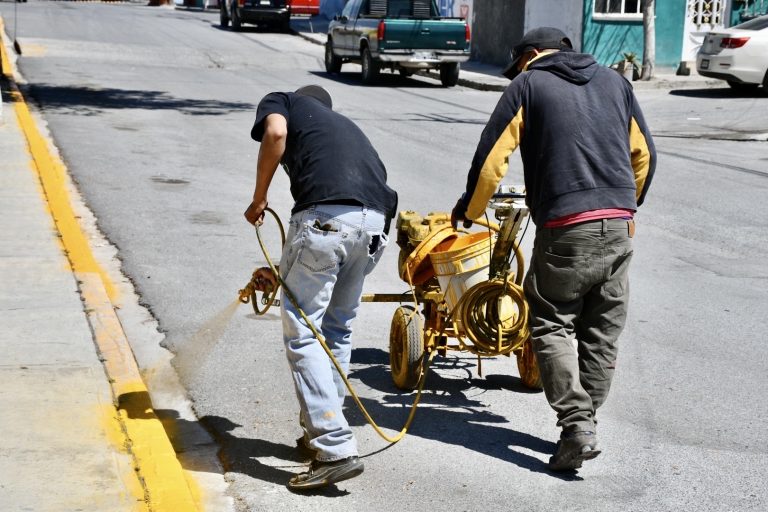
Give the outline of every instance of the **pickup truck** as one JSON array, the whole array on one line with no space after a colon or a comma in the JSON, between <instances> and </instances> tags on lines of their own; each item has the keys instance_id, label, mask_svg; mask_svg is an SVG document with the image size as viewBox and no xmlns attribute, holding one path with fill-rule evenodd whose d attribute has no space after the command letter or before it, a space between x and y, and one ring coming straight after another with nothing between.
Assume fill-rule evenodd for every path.
<instances>
[{"instance_id":1,"label":"pickup truck","mask_svg":"<svg viewBox=\"0 0 768 512\"><path fill-rule=\"evenodd\" d=\"M291 14L306 14L313 15L319 13L319 0L219 0L220 12L220 26L226 28L231 21L233 31L241 31L243 23L274 26L284 31L289 31Z\"/></svg>"},{"instance_id":2,"label":"pickup truck","mask_svg":"<svg viewBox=\"0 0 768 512\"><path fill-rule=\"evenodd\" d=\"M460 63L468 60L470 56L470 30L467 21L462 18L440 17L435 0L349 0L341 14L336 16L329 25L327 42L325 48L325 68L328 73L339 73L344 62L359 62L362 67L362 80L365 85L377 82L381 68L399 71L405 77L419 70L438 69L442 85L448 88L458 83Z\"/></svg>"}]
</instances>

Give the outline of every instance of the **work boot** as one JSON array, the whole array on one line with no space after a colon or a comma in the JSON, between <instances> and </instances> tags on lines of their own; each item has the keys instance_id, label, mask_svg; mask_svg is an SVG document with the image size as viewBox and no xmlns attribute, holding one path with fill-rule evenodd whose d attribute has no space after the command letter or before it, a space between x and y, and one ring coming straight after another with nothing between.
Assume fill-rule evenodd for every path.
<instances>
[{"instance_id":1,"label":"work boot","mask_svg":"<svg viewBox=\"0 0 768 512\"><path fill-rule=\"evenodd\" d=\"M310 446L309 442L305 436L302 436L296 439L296 449L299 456L303 461L310 461L314 459L317 453L315 449Z\"/></svg>"},{"instance_id":2,"label":"work boot","mask_svg":"<svg viewBox=\"0 0 768 512\"><path fill-rule=\"evenodd\" d=\"M598 456L602 452L597 447L597 439L595 433L590 431L579 431L581 432L563 433L560 440L557 444L557 448L555 453L549 460L548 468L553 471L565 471L579 469L582 465L583 461L592 459Z\"/></svg>"},{"instance_id":3,"label":"work boot","mask_svg":"<svg viewBox=\"0 0 768 512\"><path fill-rule=\"evenodd\" d=\"M288 483L288 489L297 491L314 489L326 486L358 476L363 472L364 468L363 462L359 460L358 456L354 456L336 461L313 461L310 466L309 471L294 476Z\"/></svg>"}]
</instances>

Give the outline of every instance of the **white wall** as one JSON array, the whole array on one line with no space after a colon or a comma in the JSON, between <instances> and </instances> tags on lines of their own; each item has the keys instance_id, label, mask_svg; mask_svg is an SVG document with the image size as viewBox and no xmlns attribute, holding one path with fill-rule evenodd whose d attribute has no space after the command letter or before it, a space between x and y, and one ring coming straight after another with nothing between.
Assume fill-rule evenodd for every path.
<instances>
[{"instance_id":1,"label":"white wall","mask_svg":"<svg viewBox=\"0 0 768 512\"><path fill-rule=\"evenodd\" d=\"M525 15L524 32L539 27L545 26L558 28L564 31L572 41L575 49L580 50L582 45L583 0L526 0L525 5Z\"/></svg>"}]
</instances>

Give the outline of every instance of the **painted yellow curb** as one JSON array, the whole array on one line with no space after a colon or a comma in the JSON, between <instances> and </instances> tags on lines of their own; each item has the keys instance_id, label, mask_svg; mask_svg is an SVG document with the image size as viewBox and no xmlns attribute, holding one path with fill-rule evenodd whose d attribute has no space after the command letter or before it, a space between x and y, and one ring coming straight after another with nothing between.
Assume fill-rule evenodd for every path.
<instances>
[{"instance_id":1,"label":"painted yellow curb","mask_svg":"<svg viewBox=\"0 0 768 512\"><path fill-rule=\"evenodd\" d=\"M62 161L50 151L47 143L37 126L15 81L4 43L0 36L0 56L2 60L2 72L8 79L11 89L10 93L18 122L28 142L33 171L37 174L42 185L43 192L80 290L97 348L101 354L119 414L122 428L129 440L129 448L135 462L138 474L144 488L144 497L151 511L164 512L201 511L195 502L191 487L195 484L186 480L183 469L160 421L153 410L149 393L141 377L133 353L114 309L113 302L116 298L116 288L94 257L89 243L76 218L66 187L67 171ZM4 29L3 21L0 17L0 34Z\"/></svg>"}]
</instances>

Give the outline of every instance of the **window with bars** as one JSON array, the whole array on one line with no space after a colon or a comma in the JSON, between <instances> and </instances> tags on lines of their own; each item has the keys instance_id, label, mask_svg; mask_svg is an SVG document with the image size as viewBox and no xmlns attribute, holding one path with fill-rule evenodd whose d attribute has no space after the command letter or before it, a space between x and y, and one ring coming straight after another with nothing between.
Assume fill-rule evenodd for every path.
<instances>
[{"instance_id":1,"label":"window with bars","mask_svg":"<svg viewBox=\"0 0 768 512\"><path fill-rule=\"evenodd\" d=\"M644 8L644 2L641 0L594 0L593 9L593 16L598 19L603 18L642 19L642 15Z\"/></svg>"}]
</instances>

